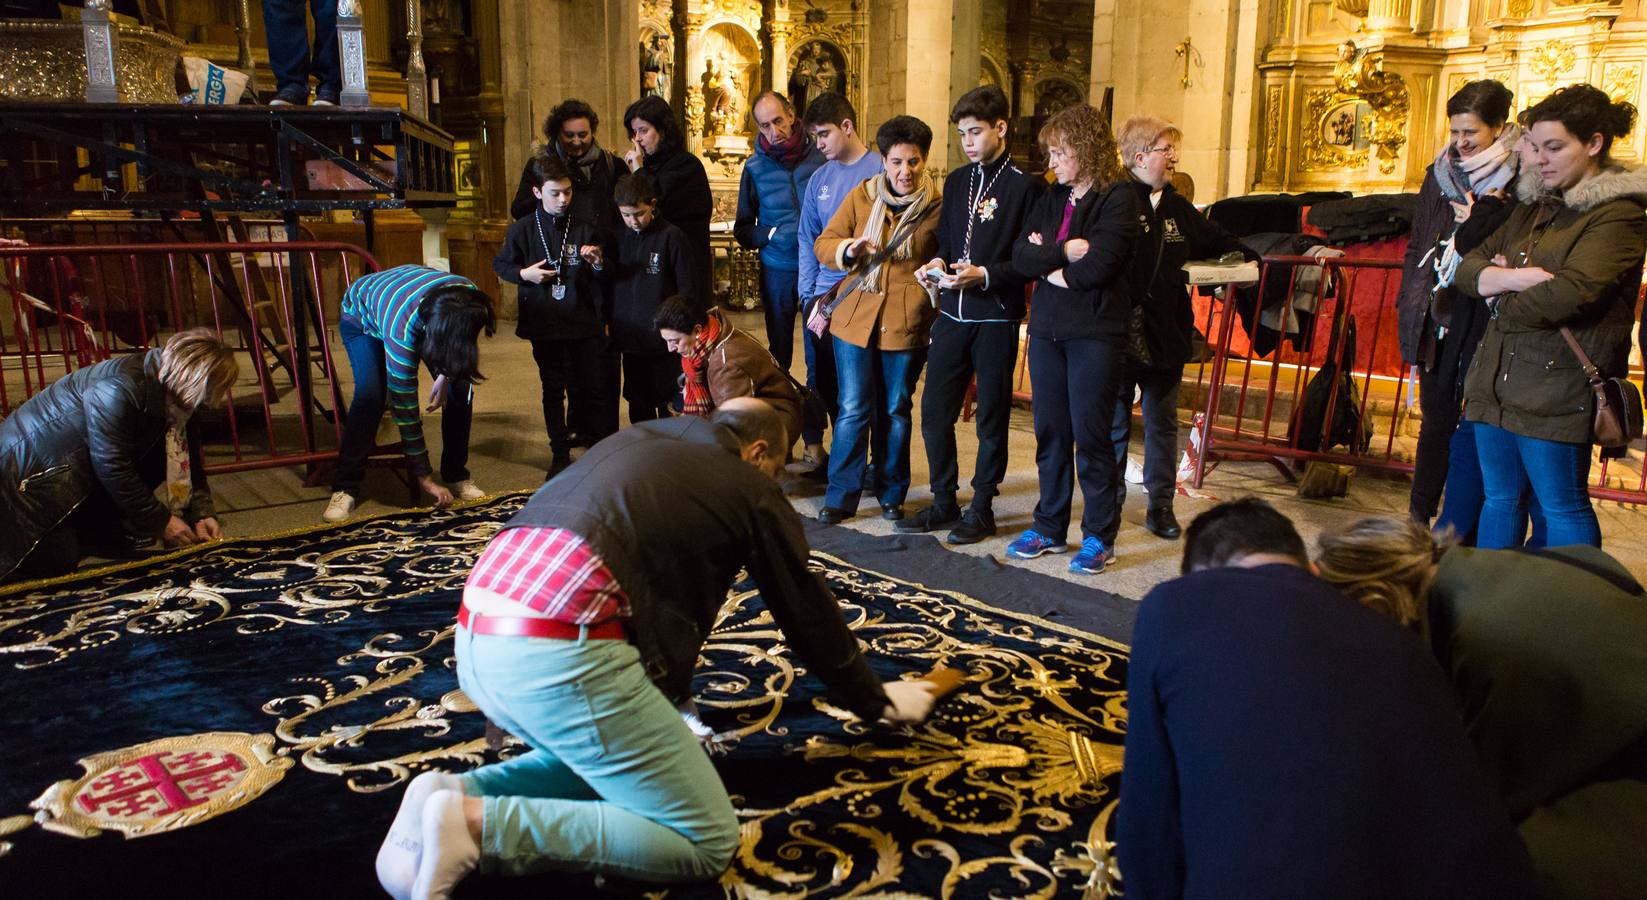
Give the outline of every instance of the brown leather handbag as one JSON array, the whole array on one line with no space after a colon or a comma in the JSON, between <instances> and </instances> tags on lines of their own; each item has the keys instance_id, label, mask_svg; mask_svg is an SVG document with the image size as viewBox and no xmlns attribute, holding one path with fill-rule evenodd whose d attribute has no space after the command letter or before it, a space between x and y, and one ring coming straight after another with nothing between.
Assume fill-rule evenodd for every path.
<instances>
[{"instance_id":1,"label":"brown leather handbag","mask_svg":"<svg viewBox=\"0 0 1647 900\"><path fill-rule=\"evenodd\" d=\"M1582 349L1569 328L1562 326L1560 332L1580 362L1595 398L1592 442L1605 449L1621 449L1643 436L1643 404L1641 394L1635 385L1625 378L1614 377L1604 378Z\"/></svg>"}]
</instances>

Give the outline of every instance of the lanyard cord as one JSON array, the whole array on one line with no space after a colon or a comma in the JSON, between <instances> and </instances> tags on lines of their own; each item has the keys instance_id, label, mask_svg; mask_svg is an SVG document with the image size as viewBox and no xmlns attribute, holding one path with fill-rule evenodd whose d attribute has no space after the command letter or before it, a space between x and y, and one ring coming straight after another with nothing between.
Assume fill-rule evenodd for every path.
<instances>
[{"instance_id":1,"label":"lanyard cord","mask_svg":"<svg viewBox=\"0 0 1647 900\"><path fill-rule=\"evenodd\" d=\"M563 261L561 254L552 253L549 242L547 241L541 220L541 206L534 214L534 220L539 238L544 250L546 260L553 258L555 262L555 283L559 284L561 280L561 272ZM568 219L561 244L563 252L566 245L565 239L569 237L569 218L563 217Z\"/></svg>"},{"instance_id":2,"label":"lanyard cord","mask_svg":"<svg viewBox=\"0 0 1647 900\"><path fill-rule=\"evenodd\" d=\"M966 229L963 247L963 257L970 265L971 259L970 253L974 222L978 215L978 207L987 196L995 181L1002 174L1009 163L1004 153L997 170L979 190L978 185L982 180L983 162L978 163L969 180L969 200L966 221Z\"/></svg>"}]
</instances>

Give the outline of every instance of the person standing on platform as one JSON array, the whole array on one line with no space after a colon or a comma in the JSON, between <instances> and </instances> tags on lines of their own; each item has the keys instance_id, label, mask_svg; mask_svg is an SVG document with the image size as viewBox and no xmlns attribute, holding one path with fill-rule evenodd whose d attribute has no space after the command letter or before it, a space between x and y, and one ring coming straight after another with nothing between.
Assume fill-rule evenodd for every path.
<instances>
[{"instance_id":1,"label":"person standing on platform","mask_svg":"<svg viewBox=\"0 0 1647 900\"><path fill-rule=\"evenodd\" d=\"M1304 543L1288 519L1260 500L1224 503L1197 517L1187 530L1182 577L1152 589L1139 606L1127 679L1127 730L1114 844L1128 899L1333 898L1337 900L1508 900L1541 896L1530 858L1476 758L1446 679L1421 640L1312 575Z\"/></svg>"},{"instance_id":2,"label":"person standing on platform","mask_svg":"<svg viewBox=\"0 0 1647 900\"><path fill-rule=\"evenodd\" d=\"M757 96L752 107L757 131L757 152L745 162L740 182L734 235L742 247L760 252L761 294L769 349L786 372L792 364L796 313L799 307L798 285L800 258L797 237L802 195L811 176L826 160L797 121L790 101L782 94L770 90Z\"/></svg>"},{"instance_id":3,"label":"person standing on platform","mask_svg":"<svg viewBox=\"0 0 1647 900\"><path fill-rule=\"evenodd\" d=\"M1138 196L1141 232L1131 263L1135 294L1124 365L1112 421L1111 436L1114 443L1116 515L1101 536L1108 547L1115 545L1126 493L1124 474L1132 427L1132 402L1135 388L1141 393L1145 442L1143 478L1148 502L1144 523L1146 530L1169 541L1179 538L1182 530L1172 510L1175 498L1179 391L1184 367L1193 355L1194 317L1184 265L1188 260L1215 259L1231 253L1256 262L1260 257L1221 227L1206 220L1171 184L1179 154L1180 129L1168 122L1150 115L1128 118L1119 132L1118 145Z\"/></svg>"},{"instance_id":4,"label":"person standing on platform","mask_svg":"<svg viewBox=\"0 0 1647 900\"><path fill-rule=\"evenodd\" d=\"M1114 529L1116 465L1111 429L1133 298L1130 267L1140 227L1140 201L1123 168L1106 119L1096 108L1082 104L1052 115L1039 135L1058 183L1041 201L1014 248L1013 263L1021 272L1037 279L1030 309L1028 360L1031 378L1040 494L1032 526L1006 548L1009 556L1023 560L1066 550L1074 482L1078 474L1084 500L1081 547L1068 568L1076 574L1099 574L1114 557L1115 547L1103 538Z\"/></svg>"},{"instance_id":5,"label":"person standing on platform","mask_svg":"<svg viewBox=\"0 0 1647 900\"><path fill-rule=\"evenodd\" d=\"M973 164L951 172L946 179L938 225L938 254L917 272L917 277L939 287L939 314L931 327L925 387L922 396L922 434L928 459L934 503L897 523L898 532L921 533L950 529L949 543L973 544L997 533L991 504L1007 471L1010 412L1026 281L1011 264L1012 245L1043 191L1044 182L1021 171L1008 157L1006 140L1010 115L1008 100L999 87L983 86L962 95L949 119L959 131L962 148ZM958 503L958 464L955 429L969 386L976 375L976 427L979 443L974 469L972 502L963 512Z\"/></svg>"},{"instance_id":6,"label":"person standing on platform","mask_svg":"<svg viewBox=\"0 0 1647 900\"><path fill-rule=\"evenodd\" d=\"M535 156L529 169L538 184L533 189L541 204L529 215L512 224L492 266L500 279L520 286L516 335L530 341L542 384L544 417L552 454L548 478L571 465L570 411L592 408L603 386L604 325L601 320L604 236L590 223L575 218L575 189L568 167L561 157L546 151Z\"/></svg>"},{"instance_id":7,"label":"person standing on platform","mask_svg":"<svg viewBox=\"0 0 1647 900\"><path fill-rule=\"evenodd\" d=\"M838 704L865 722L920 723L935 703L932 681L877 681L824 578L807 568L808 549L798 516L777 485L787 435L772 408L752 397L731 400L707 419L690 416L639 424L600 443L562 475L542 487L489 543L466 582L454 638L458 682L488 718L527 744L526 753L460 775L428 771L411 780L375 863L380 882L393 897L444 898L474 869L512 876L553 871L606 873L653 883L703 882L721 875L739 846L739 821L723 782L682 713L693 708L690 689L699 654L735 579L746 569L788 647Z\"/></svg>"},{"instance_id":8,"label":"person standing on platform","mask_svg":"<svg viewBox=\"0 0 1647 900\"><path fill-rule=\"evenodd\" d=\"M337 34L337 0L307 0L314 19L314 43L311 52L304 0L262 0L270 66L276 79L277 92L270 106L307 105L310 95L310 76L316 80L314 106L335 106L339 101L341 90L341 70Z\"/></svg>"},{"instance_id":9,"label":"person standing on platform","mask_svg":"<svg viewBox=\"0 0 1647 900\"><path fill-rule=\"evenodd\" d=\"M352 283L342 299L338 331L353 373L354 387L333 477L333 494L322 518L329 522L341 522L351 516L386 403L398 428L408 471L437 507L448 507L454 499L473 500L486 495L471 479L467 466L473 401L471 385L484 380L478 365L478 337L495 333L496 318L492 300L466 278L420 265L405 265L362 276ZM436 376L428 409L443 409L441 478L451 489L433 481L419 410L418 369L421 363Z\"/></svg>"},{"instance_id":10,"label":"person standing on platform","mask_svg":"<svg viewBox=\"0 0 1647 900\"><path fill-rule=\"evenodd\" d=\"M825 92L808 103L804 123L826 161L807 182L798 229L799 275L798 285L804 322L816 300L843 278L845 273L821 265L813 245L852 190L882 171L882 157L867 146L856 130L857 114L849 100L839 93ZM807 368L807 386L819 396L832 423L837 417L840 405L833 346L827 335L819 337L803 327L802 336ZM828 461L822 450L822 426L808 425L803 438L806 450L803 462L812 469L813 477L827 476Z\"/></svg>"},{"instance_id":11,"label":"person standing on platform","mask_svg":"<svg viewBox=\"0 0 1647 900\"><path fill-rule=\"evenodd\" d=\"M599 234L614 237L622 226L613 197L616 182L628 169L621 157L601 147L597 139L599 117L586 102L570 97L552 109L544 124L545 150L562 158L572 179L573 190L570 214L573 220L592 224ZM617 430L620 373L617 355L609 346L602 323L601 377L596 390L574 393L568 397L566 414L571 435L569 442L572 447L587 447ZM517 220L530 216L541 202L534 194L532 162L529 158L510 208L512 217ZM603 310L609 308L609 298L599 306ZM602 283L601 290L609 292L610 283Z\"/></svg>"},{"instance_id":12,"label":"person standing on platform","mask_svg":"<svg viewBox=\"0 0 1647 900\"><path fill-rule=\"evenodd\" d=\"M710 244L710 224L715 204L702 161L684 148L684 137L667 102L657 96L649 96L633 102L623 115L632 144L623 156L630 172L646 174L652 181L658 196L656 214L680 230L685 238L691 266L676 274L682 279L681 293L707 308L713 304L713 257Z\"/></svg>"},{"instance_id":13,"label":"person standing on platform","mask_svg":"<svg viewBox=\"0 0 1647 900\"><path fill-rule=\"evenodd\" d=\"M686 235L657 213L660 199L650 177L641 172L621 177L615 194L625 227L617 237L614 256L611 325L612 347L620 354L623 376L622 392L632 424L672 415L668 404L676 394L681 369L652 322L663 300L684 293L692 263ZM688 297L691 303L702 305L699 299Z\"/></svg>"},{"instance_id":14,"label":"person standing on platform","mask_svg":"<svg viewBox=\"0 0 1647 900\"><path fill-rule=\"evenodd\" d=\"M854 515L865 486L876 493L884 520L900 521L909 485L913 395L924 360L936 292L915 277L917 267L937 250L937 220L943 197L926 167L932 138L931 128L913 116L894 116L877 129L876 140L884 165L882 173L852 188L813 246L822 265L843 272L876 256L863 279L828 312L815 303L806 327L816 335L830 335L839 379L839 410L827 490L818 520L833 525ZM869 467L872 446L884 451Z\"/></svg>"}]
</instances>

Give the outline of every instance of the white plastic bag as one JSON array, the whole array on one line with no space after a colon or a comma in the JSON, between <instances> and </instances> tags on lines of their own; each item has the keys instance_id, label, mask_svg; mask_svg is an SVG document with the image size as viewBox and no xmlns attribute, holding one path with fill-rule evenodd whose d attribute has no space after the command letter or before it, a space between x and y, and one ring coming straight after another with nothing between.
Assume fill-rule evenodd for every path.
<instances>
[{"instance_id":1,"label":"white plastic bag","mask_svg":"<svg viewBox=\"0 0 1647 900\"><path fill-rule=\"evenodd\" d=\"M203 58L184 56L182 60L189 84L193 91L186 102L198 104L231 105L238 103L250 78L244 73L223 68Z\"/></svg>"}]
</instances>

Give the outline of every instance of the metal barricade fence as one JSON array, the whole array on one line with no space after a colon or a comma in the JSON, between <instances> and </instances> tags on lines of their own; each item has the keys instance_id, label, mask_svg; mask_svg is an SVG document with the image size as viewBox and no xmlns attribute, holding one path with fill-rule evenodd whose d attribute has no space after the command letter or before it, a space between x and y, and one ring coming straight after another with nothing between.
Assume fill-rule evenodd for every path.
<instances>
[{"instance_id":1,"label":"metal barricade fence","mask_svg":"<svg viewBox=\"0 0 1647 900\"><path fill-rule=\"evenodd\" d=\"M203 326L213 329L240 356L241 376L224 411L201 411L208 474L315 464L334 458L341 435L343 402L326 313L356 277L380 269L372 255L350 244L333 242L229 242L0 247L0 300L12 308L0 321L0 417L60 377L117 354L147 351L176 331Z\"/></svg>"},{"instance_id":2,"label":"metal barricade fence","mask_svg":"<svg viewBox=\"0 0 1647 900\"><path fill-rule=\"evenodd\" d=\"M1412 473L1418 423L1407 420L1423 403L1400 356L1396 304L1401 278L1401 261L1339 257L1265 257L1254 301L1237 302L1234 287L1225 288L1223 300L1210 306L1204 327L1212 357L1197 374L1194 411L1199 413L1201 446L1190 483L1196 489L1221 459L1256 459L1270 462L1290 481L1297 467L1312 460L1396 473ZM1592 465L1590 492L1593 498L1647 504L1647 468L1637 457ZM1347 373L1321 370L1343 358ZM1336 422L1345 403L1351 414Z\"/></svg>"}]
</instances>

